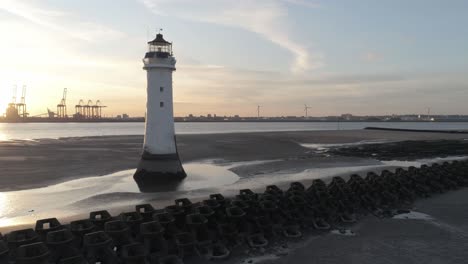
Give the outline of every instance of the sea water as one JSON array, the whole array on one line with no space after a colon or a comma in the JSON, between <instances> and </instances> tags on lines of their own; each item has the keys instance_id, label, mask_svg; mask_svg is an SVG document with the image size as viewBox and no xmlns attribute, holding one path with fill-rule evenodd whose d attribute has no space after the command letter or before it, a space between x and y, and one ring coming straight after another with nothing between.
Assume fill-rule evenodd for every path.
<instances>
[{"instance_id":1,"label":"sea water","mask_svg":"<svg viewBox=\"0 0 468 264\"><path fill-rule=\"evenodd\" d=\"M372 126L377 127L415 129L448 130L468 130L468 122L448 122L444 123L440 122L186 122L175 123L176 134L197 134L220 133L247 132L288 131L344 130L348 130L361 129ZM76 137L99 136L126 135L143 135L144 129L144 123L140 122L134 123L0 123L0 141L19 139L26 140L46 138Z\"/></svg>"}]
</instances>

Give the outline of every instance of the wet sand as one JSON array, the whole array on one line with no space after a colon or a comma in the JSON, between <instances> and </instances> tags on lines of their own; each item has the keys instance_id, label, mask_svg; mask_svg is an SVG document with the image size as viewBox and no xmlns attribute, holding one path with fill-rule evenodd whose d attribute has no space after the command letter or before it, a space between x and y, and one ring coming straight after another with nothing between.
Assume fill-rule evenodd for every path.
<instances>
[{"instance_id":1,"label":"wet sand","mask_svg":"<svg viewBox=\"0 0 468 264\"><path fill-rule=\"evenodd\" d=\"M18 190L41 187L81 177L103 175L123 170L135 168L140 156L143 136L112 136L110 137L99 137L48 139L29 141L20 141L0 142L0 191ZM300 145L301 143L318 144L351 143L366 140L398 141L409 140L466 139L467 135L386 131L356 130L346 131L318 131L272 132L217 134L177 135L177 141L180 155L183 162L208 159L221 159L230 161L274 160L279 159L283 161L274 164L260 165L268 172L289 168L297 171L311 164L318 164L340 162L356 162L361 161L365 158L345 157L327 157L316 153L307 148ZM252 170L239 170L235 172L244 176L254 174Z\"/></svg>"},{"instance_id":2,"label":"wet sand","mask_svg":"<svg viewBox=\"0 0 468 264\"><path fill-rule=\"evenodd\" d=\"M405 216L413 219L382 219L371 216L362 216L356 224L342 227L348 229L344 235L336 231L321 233L315 232L287 245L286 249L264 252L250 252L234 255L225 263L429 263L463 263L467 256L466 245L468 245L468 189L463 189L420 200L414 204L414 213ZM301 144L328 144L351 143L363 141L444 140L464 140L468 135L388 131L354 130L356 131L317 131L295 132L243 133L202 135L181 135L177 137L179 149L183 162L212 159L235 162L243 161L268 160L272 162L233 167L232 170L242 178L251 180L232 188L228 186L221 190L223 194L231 195L241 187L252 188L254 182L262 178L261 175L284 173L295 174L312 167L319 168L378 165L379 161L361 155L360 157L331 155L302 146ZM49 139L29 141L0 142L0 191L26 189L45 186L78 178L103 175L134 168L139 158L143 139L141 136L113 136L108 137L68 138L55 140ZM174 193L158 194L158 207L166 205L164 201L172 202ZM91 205L99 201L104 203L115 201L115 197L104 196L88 201ZM116 214L123 210L132 210L129 206L111 208L111 213ZM121 198L132 200L134 194L121 193ZM282 176L275 180L281 187ZM199 196L195 190L189 194L194 197ZM85 201L80 201L80 205L89 206ZM68 222L68 218L60 218L64 222Z\"/></svg>"},{"instance_id":3,"label":"wet sand","mask_svg":"<svg viewBox=\"0 0 468 264\"><path fill-rule=\"evenodd\" d=\"M319 264L326 263L332 264L345 263L367 263L371 264L390 263L406 263L411 264L422 263L466 263L468 252L465 248L468 244L468 189L464 189L450 192L427 199L418 200L414 205L413 211L409 214L398 215L392 218L379 219L373 216L365 216L354 225L346 227L349 232L342 234L333 231L318 235L312 235L298 242L290 244L288 250L279 257L277 253L270 255L264 263L274 264L301 263ZM251 259L254 264L266 256L248 258L242 263L248 263Z\"/></svg>"}]
</instances>

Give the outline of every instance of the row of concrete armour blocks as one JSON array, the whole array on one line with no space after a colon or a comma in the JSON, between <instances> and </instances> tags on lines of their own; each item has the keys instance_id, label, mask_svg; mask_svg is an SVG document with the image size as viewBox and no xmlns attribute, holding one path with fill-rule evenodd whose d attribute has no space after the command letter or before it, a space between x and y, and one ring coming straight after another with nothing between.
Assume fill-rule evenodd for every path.
<instances>
[{"instance_id":1,"label":"row of concrete armour blocks","mask_svg":"<svg viewBox=\"0 0 468 264\"><path fill-rule=\"evenodd\" d=\"M346 179L335 177L327 183L319 179L313 180L311 185L306 188L301 182L293 182L285 191L274 185L267 186L263 193L256 193L248 189L241 190L235 197L226 198L220 194L212 194L208 199L195 203L186 198L177 199L174 204L161 209L156 209L150 204L137 205L134 212L125 212L113 217L106 210L91 212L88 219L77 220L63 226L56 218L38 220L34 229L17 230L0 237L0 263L16 264L49 264L53 263L68 264L98 263L147 264L151 263L174 264L199 260L219 260L228 258L237 248L261 249L271 247L276 241L287 241L301 238L306 230L328 230L336 226L357 221L358 216L369 213L381 217L389 217L412 204L415 199L422 198L468 186L468 161L454 161L441 164L424 165L419 168L398 169L394 172L385 170L378 174L371 172L364 177L354 174Z\"/></svg>"}]
</instances>

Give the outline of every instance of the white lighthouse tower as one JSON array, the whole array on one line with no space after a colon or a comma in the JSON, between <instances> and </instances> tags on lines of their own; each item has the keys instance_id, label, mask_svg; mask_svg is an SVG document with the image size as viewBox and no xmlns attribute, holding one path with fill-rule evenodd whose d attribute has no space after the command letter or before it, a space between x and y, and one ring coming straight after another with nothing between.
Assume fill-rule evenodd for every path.
<instances>
[{"instance_id":1,"label":"white lighthouse tower","mask_svg":"<svg viewBox=\"0 0 468 264\"><path fill-rule=\"evenodd\" d=\"M172 43L164 40L163 35L159 33L154 40L148 42L148 50L143 60L144 65L143 69L147 71L147 101L146 122L143 153L134 178L138 184L141 190L150 189L156 185L179 181L186 176L178 155L175 137L173 110L172 72L176 70L175 66L176 62L172 52Z\"/></svg>"}]
</instances>

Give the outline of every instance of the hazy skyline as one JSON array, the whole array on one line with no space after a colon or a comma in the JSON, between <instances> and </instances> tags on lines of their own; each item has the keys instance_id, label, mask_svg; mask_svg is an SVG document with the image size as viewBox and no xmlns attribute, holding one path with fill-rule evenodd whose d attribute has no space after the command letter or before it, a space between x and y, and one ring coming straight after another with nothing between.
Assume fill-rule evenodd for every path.
<instances>
[{"instance_id":1,"label":"hazy skyline","mask_svg":"<svg viewBox=\"0 0 468 264\"><path fill-rule=\"evenodd\" d=\"M202 1L178 0L65 1L61 0L0 0L0 31L2 38L0 45L0 115L10 99L13 84L18 84L18 97L23 84L28 86L27 97L28 111L33 115L45 113L47 108L54 109L61 99L63 87L68 87L68 114L74 113L74 106L81 99L101 100L108 108L104 111L108 115L127 113L133 116L142 116L145 110L146 78L141 61L147 48L146 42L153 38L158 28L162 28L166 39L173 42L177 70L174 74L175 116L209 114L255 116L258 104L262 106L262 116L303 115L303 104L310 105L309 115L319 116L351 113L356 115L381 114L425 113L428 106L436 114L468 114L468 32L467 1L314 1L301 0L235 1L210 0Z\"/></svg>"}]
</instances>

